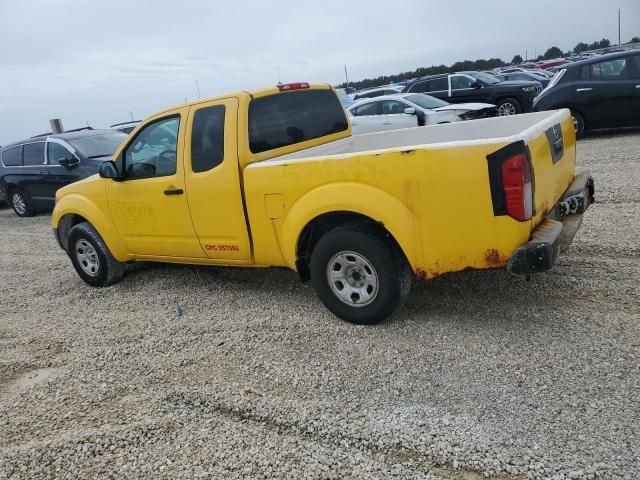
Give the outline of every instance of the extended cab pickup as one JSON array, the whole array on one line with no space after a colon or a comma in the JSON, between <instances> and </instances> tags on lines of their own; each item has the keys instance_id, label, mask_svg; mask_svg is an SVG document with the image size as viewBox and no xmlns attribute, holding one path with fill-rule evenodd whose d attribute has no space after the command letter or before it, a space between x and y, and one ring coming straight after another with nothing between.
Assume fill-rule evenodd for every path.
<instances>
[{"instance_id":1,"label":"extended cab pickup","mask_svg":"<svg viewBox=\"0 0 640 480\"><path fill-rule=\"evenodd\" d=\"M593 197L593 181L586 173L575 177L575 134L569 111L562 110L352 136L349 121L333 89L326 85L298 83L193 102L155 114L140 124L114 154L113 161L103 163L97 175L58 190L52 222L59 244L68 254L79 276L91 286L108 286L123 277L128 262L145 261L249 267L284 266L296 271L304 282L310 280L320 299L336 316L354 323L374 323L384 320L401 306L408 294L412 277L427 278L465 269L505 268L512 273L525 275L548 270L572 240Z\"/></svg>"}]
</instances>

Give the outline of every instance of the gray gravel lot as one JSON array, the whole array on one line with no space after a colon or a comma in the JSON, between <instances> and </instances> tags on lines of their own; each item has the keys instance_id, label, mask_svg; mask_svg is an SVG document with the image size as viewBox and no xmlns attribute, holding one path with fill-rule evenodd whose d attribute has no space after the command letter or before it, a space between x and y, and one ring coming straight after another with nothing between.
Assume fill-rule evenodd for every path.
<instances>
[{"instance_id":1,"label":"gray gravel lot","mask_svg":"<svg viewBox=\"0 0 640 480\"><path fill-rule=\"evenodd\" d=\"M579 167L595 174L598 203L591 208L570 252L563 256L554 270L525 281L501 271L459 273L415 285L406 307L391 322L379 327L356 327L337 320L324 309L311 290L288 271L140 265L119 284L102 290L85 287L52 237L48 215L19 220L8 208L0 209L0 479L61 478L382 478L520 479L525 478L640 478L640 131L595 135L579 143ZM176 315L176 302L182 306L183 316Z\"/></svg>"}]
</instances>

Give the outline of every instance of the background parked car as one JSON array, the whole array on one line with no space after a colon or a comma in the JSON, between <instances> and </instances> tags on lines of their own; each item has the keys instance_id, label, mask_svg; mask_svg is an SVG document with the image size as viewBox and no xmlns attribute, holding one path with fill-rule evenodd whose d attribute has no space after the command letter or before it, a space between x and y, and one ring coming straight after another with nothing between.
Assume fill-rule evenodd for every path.
<instances>
[{"instance_id":1,"label":"background parked car","mask_svg":"<svg viewBox=\"0 0 640 480\"><path fill-rule=\"evenodd\" d=\"M582 135L587 129L640 125L640 51L628 51L603 55L568 65L556 75L550 84L534 102L534 110L538 111L565 108L571 109L577 136Z\"/></svg>"},{"instance_id":2,"label":"background parked car","mask_svg":"<svg viewBox=\"0 0 640 480\"><path fill-rule=\"evenodd\" d=\"M510 115L531 111L533 100L542 89L540 82L522 81L504 81L492 74L484 72L459 72L454 74L425 77L414 81L405 86L403 93L427 93L432 96L454 103L479 102L497 105L499 116Z\"/></svg>"},{"instance_id":3,"label":"background parked car","mask_svg":"<svg viewBox=\"0 0 640 480\"><path fill-rule=\"evenodd\" d=\"M59 188L96 173L101 162L109 159L123 140L128 136L124 133L106 130L83 129L59 134L48 134L7 145L0 151L0 191L4 194L17 215L23 217L30 216L40 210L53 209L55 202L55 193Z\"/></svg>"},{"instance_id":4,"label":"background parked car","mask_svg":"<svg viewBox=\"0 0 640 480\"><path fill-rule=\"evenodd\" d=\"M110 129L122 132L127 134L131 133L140 122L140 120L136 121L125 122L114 124L109 127Z\"/></svg>"},{"instance_id":5,"label":"background parked car","mask_svg":"<svg viewBox=\"0 0 640 480\"><path fill-rule=\"evenodd\" d=\"M354 104L355 102L349 94L348 94L346 89L342 88L336 88L335 90L337 95L341 102L344 108L346 108Z\"/></svg>"},{"instance_id":6,"label":"background parked car","mask_svg":"<svg viewBox=\"0 0 640 480\"><path fill-rule=\"evenodd\" d=\"M480 103L458 104L452 104L428 95L420 94L396 94L368 99L358 102L346 109L350 114L354 134L369 133L379 131L455 122L459 121L497 116L497 108L493 105Z\"/></svg>"},{"instance_id":7,"label":"background parked car","mask_svg":"<svg viewBox=\"0 0 640 480\"><path fill-rule=\"evenodd\" d=\"M379 87L358 92L353 95L353 99L356 101L367 98L373 98L385 95L390 95L402 92L404 85L387 85L389 86Z\"/></svg>"},{"instance_id":8,"label":"background parked car","mask_svg":"<svg viewBox=\"0 0 640 480\"><path fill-rule=\"evenodd\" d=\"M550 83L550 78L532 73L528 72L520 71L514 71L516 72L499 73L494 75L499 78L506 81L536 81L540 83L543 89Z\"/></svg>"}]
</instances>

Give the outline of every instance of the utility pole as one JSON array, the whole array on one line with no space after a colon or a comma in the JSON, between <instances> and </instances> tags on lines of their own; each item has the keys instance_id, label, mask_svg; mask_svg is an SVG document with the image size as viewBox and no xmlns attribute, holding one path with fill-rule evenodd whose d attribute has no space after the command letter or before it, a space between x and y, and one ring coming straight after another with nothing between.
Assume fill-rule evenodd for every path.
<instances>
[{"instance_id":1,"label":"utility pole","mask_svg":"<svg viewBox=\"0 0 640 480\"><path fill-rule=\"evenodd\" d=\"M618 12L618 45L621 45L621 9L619 9Z\"/></svg>"},{"instance_id":2,"label":"utility pole","mask_svg":"<svg viewBox=\"0 0 640 480\"><path fill-rule=\"evenodd\" d=\"M528 50L525 50L525 61L528 61Z\"/></svg>"},{"instance_id":3,"label":"utility pole","mask_svg":"<svg viewBox=\"0 0 640 480\"><path fill-rule=\"evenodd\" d=\"M282 84L281 79L279 65L276 65L277 71L278 85Z\"/></svg>"},{"instance_id":4,"label":"utility pole","mask_svg":"<svg viewBox=\"0 0 640 480\"><path fill-rule=\"evenodd\" d=\"M198 97L199 100L201 97L199 87L198 81L197 79L195 80L196 86Z\"/></svg>"},{"instance_id":5,"label":"utility pole","mask_svg":"<svg viewBox=\"0 0 640 480\"><path fill-rule=\"evenodd\" d=\"M132 122L134 121L134 117L132 111L128 112L130 113L131 120Z\"/></svg>"},{"instance_id":6,"label":"utility pole","mask_svg":"<svg viewBox=\"0 0 640 480\"><path fill-rule=\"evenodd\" d=\"M346 83L346 87L350 86L349 85L349 81L347 67L346 63L344 67L345 73Z\"/></svg>"}]
</instances>

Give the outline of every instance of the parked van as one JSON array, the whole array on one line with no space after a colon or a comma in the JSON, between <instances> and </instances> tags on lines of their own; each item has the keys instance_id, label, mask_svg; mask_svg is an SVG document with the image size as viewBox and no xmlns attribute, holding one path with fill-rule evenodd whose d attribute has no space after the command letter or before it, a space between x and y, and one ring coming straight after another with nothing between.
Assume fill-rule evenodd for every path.
<instances>
[{"instance_id":1,"label":"parked van","mask_svg":"<svg viewBox=\"0 0 640 480\"><path fill-rule=\"evenodd\" d=\"M18 216L25 217L33 215L38 211L54 209L56 191L64 186L97 173L100 163L110 158L127 135L113 130L96 130L87 128L60 134L47 134L30 138L26 140L7 145L0 150L0 198L4 197Z\"/></svg>"}]
</instances>

